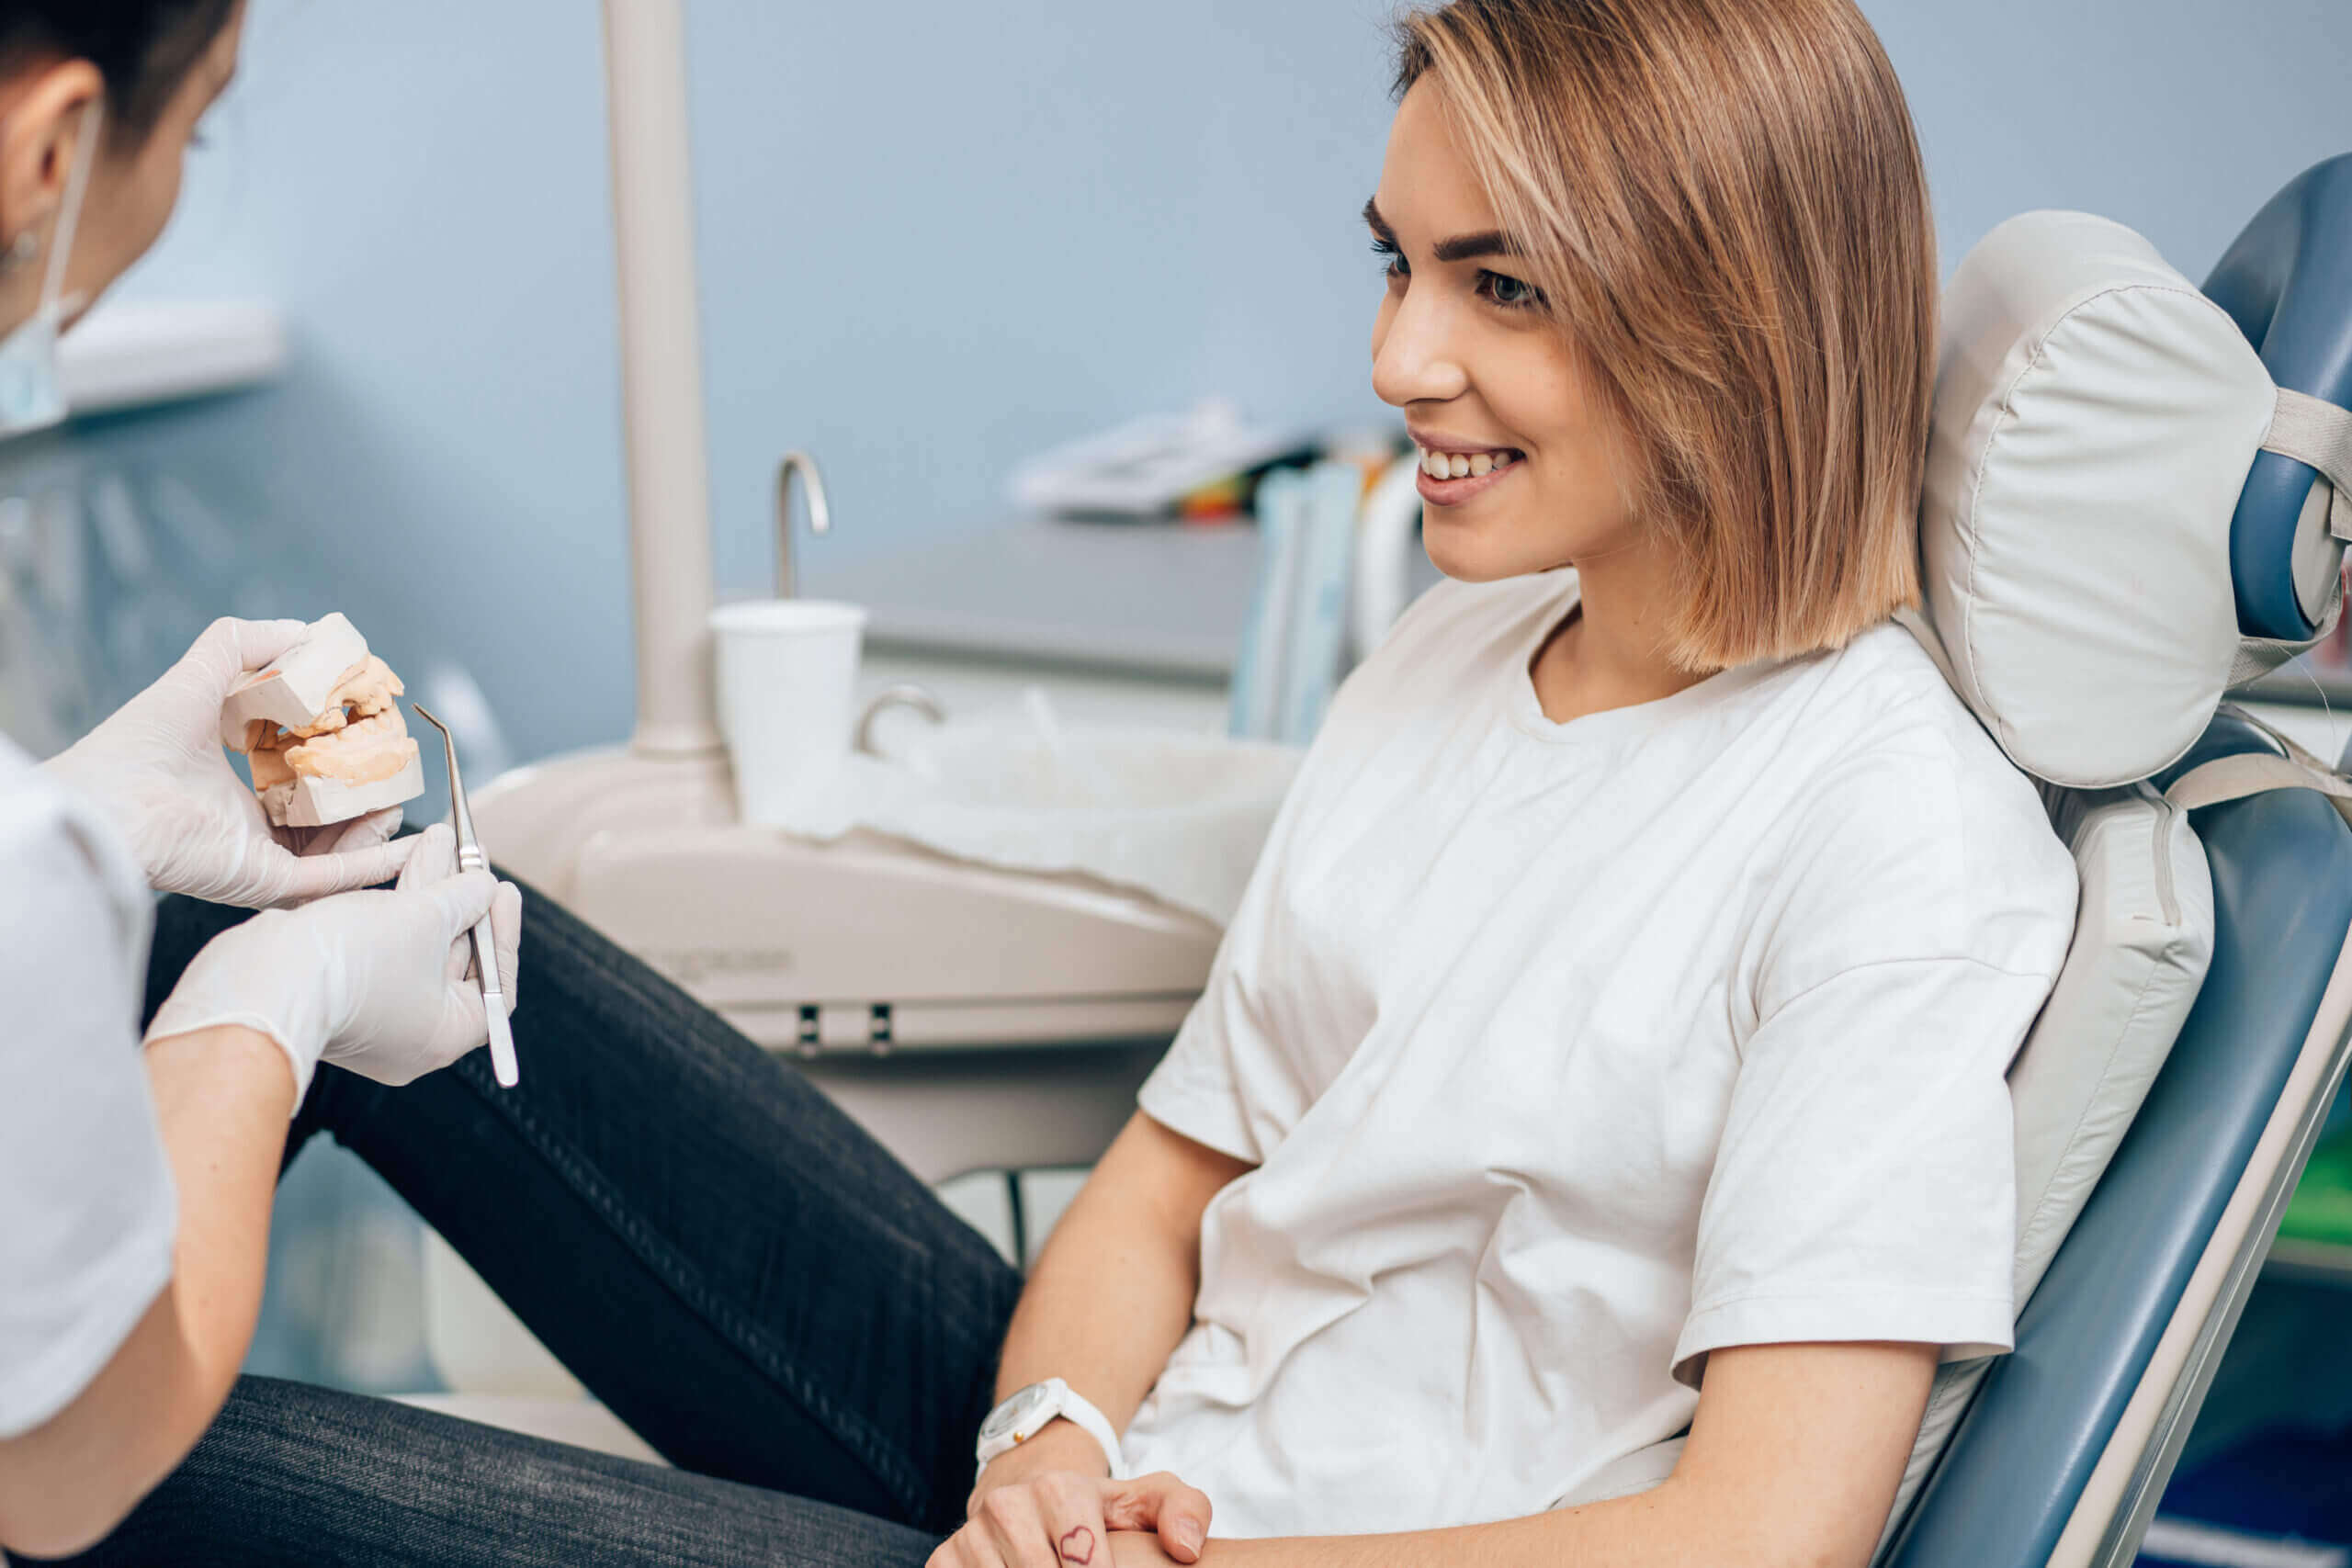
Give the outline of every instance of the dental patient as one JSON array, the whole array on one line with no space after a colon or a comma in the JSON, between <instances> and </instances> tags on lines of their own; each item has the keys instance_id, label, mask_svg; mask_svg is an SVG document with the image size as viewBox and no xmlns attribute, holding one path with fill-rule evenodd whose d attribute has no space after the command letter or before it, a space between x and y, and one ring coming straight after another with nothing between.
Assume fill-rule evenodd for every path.
<instances>
[{"instance_id":1,"label":"dental patient","mask_svg":"<svg viewBox=\"0 0 2352 1568\"><path fill-rule=\"evenodd\" d=\"M290 1128L287 1156L321 1132L356 1150L440 1231L587 1388L672 1462L644 1465L348 1394L248 1377L188 1459L90 1562L1129 1565L1867 1563L1884 1526L1939 1362L2010 1345L2013 1156L2005 1072L2064 958L2076 879L2035 797L1892 615L1917 597L1914 525L1930 400L1936 271L1928 195L1902 91L1852 0L1457 0L1400 23L1396 114L1372 200L1373 383L1422 449L1425 548L1444 575L1340 691L1278 820L1199 1002L1026 1282L807 1082L542 897L527 897L515 1031L532 1074L502 1094L479 1053L401 1089L322 1065ZM175 898L159 917L150 1003L236 912Z\"/></svg>"}]
</instances>

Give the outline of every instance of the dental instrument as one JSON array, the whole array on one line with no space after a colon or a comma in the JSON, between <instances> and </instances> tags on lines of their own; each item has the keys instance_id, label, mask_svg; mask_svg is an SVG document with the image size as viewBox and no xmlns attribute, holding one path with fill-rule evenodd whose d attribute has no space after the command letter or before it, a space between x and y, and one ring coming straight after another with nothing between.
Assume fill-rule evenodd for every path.
<instances>
[{"instance_id":1,"label":"dental instrument","mask_svg":"<svg viewBox=\"0 0 2352 1568\"><path fill-rule=\"evenodd\" d=\"M488 1038L496 1081L503 1088L515 1088L520 1077L499 970L491 916L486 912L471 930L472 942L488 1027ZM476 833L455 750L453 737L447 728L421 704L412 703L413 710L443 735L450 788L452 826L457 839L459 871L490 870Z\"/></svg>"}]
</instances>

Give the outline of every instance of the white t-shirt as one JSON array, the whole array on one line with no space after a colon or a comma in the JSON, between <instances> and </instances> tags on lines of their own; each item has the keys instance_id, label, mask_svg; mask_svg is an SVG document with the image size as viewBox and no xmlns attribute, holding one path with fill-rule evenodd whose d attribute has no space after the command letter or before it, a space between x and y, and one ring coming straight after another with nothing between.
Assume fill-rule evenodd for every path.
<instances>
[{"instance_id":1,"label":"white t-shirt","mask_svg":"<svg viewBox=\"0 0 2352 1568\"><path fill-rule=\"evenodd\" d=\"M1748 1343L1876 1340L1938 1343L1952 1357L2008 1348L2012 1326L2013 1124L2003 1076L2064 958L2077 882L2037 799L1903 629L1884 624L1838 652L1730 670L1662 700L1553 724L1540 712L1529 660L1576 601L1573 572L1432 589L1342 689L1280 815L1198 1005L1139 1098L1153 1119L1255 1166L1205 1211L1195 1321L1124 1437L1133 1463L1172 1472L1211 1497L1216 1533L1240 1536L1430 1528L1535 1514L1684 1429L1707 1351Z\"/></svg>"},{"instance_id":2,"label":"white t-shirt","mask_svg":"<svg viewBox=\"0 0 2352 1568\"><path fill-rule=\"evenodd\" d=\"M20 750L0 739L0 1004L7 1017L0 1031L0 1438L37 1427L74 1398L108 1360L170 1279L177 1202L137 1043L153 898L130 852L85 805L40 773Z\"/></svg>"}]
</instances>

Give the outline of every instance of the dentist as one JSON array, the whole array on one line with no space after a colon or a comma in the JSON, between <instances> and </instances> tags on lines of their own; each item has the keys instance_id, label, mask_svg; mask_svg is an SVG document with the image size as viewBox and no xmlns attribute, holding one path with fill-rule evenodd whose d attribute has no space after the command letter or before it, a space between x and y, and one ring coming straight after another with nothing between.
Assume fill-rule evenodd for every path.
<instances>
[{"instance_id":1,"label":"dentist","mask_svg":"<svg viewBox=\"0 0 2352 1568\"><path fill-rule=\"evenodd\" d=\"M512 968L520 897L482 872L458 875L447 829L393 843L397 808L333 829L273 830L217 744L218 708L232 683L292 646L301 623L219 621L162 679L69 750L40 767L4 738L0 744L0 1548L44 1556L75 1551L101 1538L187 1453L220 1407L243 1360L260 1303L272 1196L291 1115L322 1059L394 1084L442 1066L483 1042L483 1023L457 940L491 909ZM243 0L0 0L0 435L37 429L64 417L55 360L58 333L156 239L175 204L191 132L234 72ZM189 964L141 1035L147 949L157 891L272 911L222 931ZM397 890L354 892L397 876Z\"/></svg>"}]
</instances>

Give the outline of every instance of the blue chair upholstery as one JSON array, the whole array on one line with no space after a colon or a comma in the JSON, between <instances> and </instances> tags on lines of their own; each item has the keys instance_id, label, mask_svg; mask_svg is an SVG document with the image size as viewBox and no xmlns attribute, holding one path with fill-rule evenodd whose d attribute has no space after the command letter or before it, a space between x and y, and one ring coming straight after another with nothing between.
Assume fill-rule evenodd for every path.
<instances>
[{"instance_id":1,"label":"blue chair upholstery","mask_svg":"<svg viewBox=\"0 0 2352 1568\"><path fill-rule=\"evenodd\" d=\"M2202 290L2230 315L2261 355L2276 384L2352 408L2352 152L2317 164L2286 186L2264 207L2216 265ZM2291 568L2293 534L2316 470L2292 458L2267 452L2256 455L2232 524L2232 563L2241 631L2249 637L2301 641L2319 632L2296 593Z\"/></svg>"},{"instance_id":2,"label":"blue chair upholstery","mask_svg":"<svg viewBox=\"0 0 2352 1568\"><path fill-rule=\"evenodd\" d=\"M2191 816L2211 861L2218 924L2211 967L2181 1036L2086 1210L2019 1320L2016 1353L1996 1364L1923 1494L1892 1562L1905 1568L2023 1568L2047 1560L2130 1400L2283 1090L2352 925L2352 830L2322 795L2293 789L2212 806ZM2251 727L2225 713L2162 782L2211 757L2267 747Z\"/></svg>"}]
</instances>

